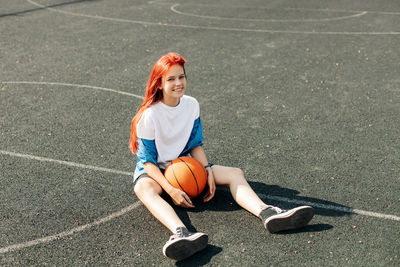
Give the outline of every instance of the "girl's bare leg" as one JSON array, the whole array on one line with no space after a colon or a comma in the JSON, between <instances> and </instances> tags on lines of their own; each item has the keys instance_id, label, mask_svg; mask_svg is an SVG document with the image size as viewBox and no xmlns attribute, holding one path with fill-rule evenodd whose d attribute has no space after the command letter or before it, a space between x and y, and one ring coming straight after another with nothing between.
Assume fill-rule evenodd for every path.
<instances>
[{"instance_id":1,"label":"girl's bare leg","mask_svg":"<svg viewBox=\"0 0 400 267\"><path fill-rule=\"evenodd\" d=\"M262 210L269 206L263 202L249 185L245 178L242 170L237 168L227 167L216 165L215 164L212 168L215 181L216 185L224 185L229 187L232 195L236 202L242 207L248 211L256 216L258 216Z\"/></svg>"},{"instance_id":2,"label":"girl's bare leg","mask_svg":"<svg viewBox=\"0 0 400 267\"><path fill-rule=\"evenodd\" d=\"M177 215L173 208L161 197L162 189L158 183L152 179L147 177L141 177L136 183L134 189L135 193L153 215L157 219L173 233L173 234L163 247L163 254L166 256L175 260L182 260L206 248L208 241L208 235L201 233L190 233Z\"/></svg>"},{"instance_id":3,"label":"girl's bare leg","mask_svg":"<svg viewBox=\"0 0 400 267\"><path fill-rule=\"evenodd\" d=\"M152 179L147 177L143 177L138 180L134 188L134 191L137 196L157 220L158 220L174 234L178 227L186 227L183 223L169 203L168 203L161 197L162 189L160 185Z\"/></svg>"}]
</instances>

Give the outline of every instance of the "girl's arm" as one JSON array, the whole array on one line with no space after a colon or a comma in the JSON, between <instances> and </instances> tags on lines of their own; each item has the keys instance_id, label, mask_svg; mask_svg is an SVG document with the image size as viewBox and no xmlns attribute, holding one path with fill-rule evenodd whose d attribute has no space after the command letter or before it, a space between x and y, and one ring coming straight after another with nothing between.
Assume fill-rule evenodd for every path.
<instances>
[{"instance_id":1,"label":"girl's arm","mask_svg":"<svg viewBox=\"0 0 400 267\"><path fill-rule=\"evenodd\" d=\"M177 205L188 208L194 208L194 206L189 197L186 193L180 190L173 187L166 179L159 168L155 165L152 163L148 162L143 165L146 172L146 173L160 185L166 193L170 195L174 203Z\"/></svg>"},{"instance_id":2,"label":"girl's arm","mask_svg":"<svg viewBox=\"0 0 400 267\"><path fill-rule=\"evenodd\" d=\"M211 166L206 168L208 176L207 180L208 186L208 191L203 198L204 202L208 202L209 201L214 197L216 188L215 186L215 182ZM190 151L191 156L196 159L201 163L204 165L202 166L208 165L208 161L204 150L202 146L198 146L196 147Z\"/></svg>"}]
</instances>

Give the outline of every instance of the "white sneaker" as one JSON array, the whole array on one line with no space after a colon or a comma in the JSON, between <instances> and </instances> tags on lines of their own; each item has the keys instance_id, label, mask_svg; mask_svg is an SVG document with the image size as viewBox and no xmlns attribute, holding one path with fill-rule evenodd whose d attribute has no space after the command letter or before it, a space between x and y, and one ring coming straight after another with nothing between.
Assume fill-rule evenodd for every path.
<instances>
[{"instance_id":1,"label":"white sneaker","mask_svg":"<svg viewBox=\"0 0 400 267\"><path fill-rule=\"evenodd\" d=\"M274 233L287 230L299 229L307 225L314 215L314 211L312 207L308 206L301 206L296 208L288 210L282 210L278 208L273 207L262 210L263 214L266 218L264 222L264 226L270 233Z\"/></svg>"},{"instance_id":2,"label":"white sneaker","mask_svg":"<svg viewBox=\"0 0 400 267\"><path fill-rule=\"evenodd\" d=\"M207 247L208 243L208 235L203 233L198 232L194 233L189 232L185 227L179 227L176 234L172 235L166 243L163 248L163 254L168 257L177 261L185 259L202 250Z\"/></svg>"}]
</instances>

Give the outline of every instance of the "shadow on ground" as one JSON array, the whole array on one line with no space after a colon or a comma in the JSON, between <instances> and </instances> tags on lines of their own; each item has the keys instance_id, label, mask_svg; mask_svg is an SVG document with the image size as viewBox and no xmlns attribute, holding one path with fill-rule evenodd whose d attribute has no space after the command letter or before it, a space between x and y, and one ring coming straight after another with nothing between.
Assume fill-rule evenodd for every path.
<instances>
[{"instance_id":1,"label":"shadow on ground","mask_svg":"<svg viewBox=\"0 0 400 267\"><path fill-rule=\"evenodd\" d=\"M304 196L299 196L300 192L296 190L287 188L281 187L277 185L268 185L263 183L257 182L249 182L250 185L259 196L267 203L284 209L288 209L293 208L297 206L304 205L309 205L313 207L316 215L336 217L337 216L348 216L352 214L352 208L331 201L315 198Z\"/></svg>"},{"instance_id":2,"label":"shadow on ground","mask_svg":"<svg viewBox=\"0 0 400 267\"><path fill-rule=\"evenodd\" d=\"M250 185L259 196L268 204L277 206L283 209L289 209L303 205L309 205L314 207L315 215L326 216L349 216L352 212L351 208L331 201L303 196L299 196L300 192L296 190L282 187L275 185L268 185L258 182L249 182ZM196 208L190 210L190 212L201 212L206 210L217 211L232 211L242 209L234 200L228 188L224 187L217 187L216 193L213 199L207 203L202 203L202 196L197 197L193 202ZM197 254L197 256L176 263L177 266L202 266L210 262L211 258L221 252L222 248L210 245L207 249ZM319 232L329 230L334 226L327 224L311 224L301 229L289 231L285 231L277 234L285 235L306 232ZM173 206L177 213L189 230L195 232L196 228L192 225L186 209L175 206L170 198L166 196L167 201Z\"/></svg>"},{"instance_id":3,"label":"shadow on ground","mask_svg":"<svg viewBox=\"0 0 400 267\"><path fill-rule=\"evenodd\" d=\"M189 266L193 267L198 266L202 266L206 265L211 261L212 257L213 257L222 251L222 248L212 245L209 244L206 249L202 251L187 259L180 261L178 261L174 264L177 266Z\"/></svg>"},{"instance_id":4,"label":"shadow on ground","mask_svg":"<svg viewBox=\"0 0 400 267\"><path fill-rule=\"evenodd\" d=\"M331 201L305 196L299 196L300 192L296 190L282 187L275 185L268 185L258 182L249 182L250 185L265 203L285 209L290 209L298 206L309 205L313 207L316 215L336 217L337 216L348 216L352 214L352 208ZM193 204L197 207L189 211L193 212L201 212L206 210L217 211L233 211L241 208L234 200L228 188L218 186L214 197L209 203L202 203L202 195L193 200ZM186 209L182 209L177 206L176 210L178 214L185 213ZM170 199L167 199L173 207L174 205Z\"/></svg>"}]
</instances>

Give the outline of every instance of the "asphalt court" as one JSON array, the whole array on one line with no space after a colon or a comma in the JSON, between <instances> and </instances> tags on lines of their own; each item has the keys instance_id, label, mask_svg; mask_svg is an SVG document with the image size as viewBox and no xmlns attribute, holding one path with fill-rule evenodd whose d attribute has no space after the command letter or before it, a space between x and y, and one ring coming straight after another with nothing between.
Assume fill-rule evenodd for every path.
<instances>
[{"instance_id":1,"label":"asphalt court","mask_svg":"<svg viewBox=\"0 0 400 267\"><path fill-rule=\"evenodd\" d=\"M400 5L397 1L264 1L140 1L80 0L76 1L30 0L5 1L0 6L0 65L1 134L0 139L1 178L0 264L5 266L28 265L61 265L192 266L329 265L397 266L399 262L400 211L399 207L400 95L399 65ZM220 187L214 200L207 204L197 203L194 211L176 210L191 229L207 232L210 237L210 245L204 252L188 260L175 263L162 256L161 248L169 237L168 231L152 217L132 192L131 173L135 166L135 157L130 155L128 147L130 121L140 103L150 67L159 56L170 51L177 51L187 58L188 94L199 99L204 127L206 153L211 162L243 168L252 187L266 202L286 208L307 204L315 207L316 215L311 224L301 231L270 235L263 228L258 219L239 208L226 190Z\"/></svg>"}]
</instances>

